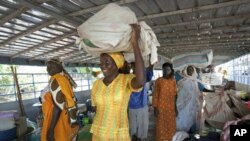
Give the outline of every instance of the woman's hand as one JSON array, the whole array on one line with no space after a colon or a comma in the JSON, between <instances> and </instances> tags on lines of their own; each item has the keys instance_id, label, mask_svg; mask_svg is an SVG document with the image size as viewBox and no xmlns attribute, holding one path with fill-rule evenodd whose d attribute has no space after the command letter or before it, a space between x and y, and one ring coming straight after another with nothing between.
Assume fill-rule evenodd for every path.
<instances>
[{"instance_id":1,"label":"woman's hand","mask_svg":"<svg viewBox=\"0 0 250 141\"><path fill-rule=\"evenodd\" d=\"M132 29L131 38L131 42L133 46L139 45L138 44L138 40L140 36L140 28L141 30L140 25L136 24L130 24L130 25Z\"/></svg>"}]
</instances>

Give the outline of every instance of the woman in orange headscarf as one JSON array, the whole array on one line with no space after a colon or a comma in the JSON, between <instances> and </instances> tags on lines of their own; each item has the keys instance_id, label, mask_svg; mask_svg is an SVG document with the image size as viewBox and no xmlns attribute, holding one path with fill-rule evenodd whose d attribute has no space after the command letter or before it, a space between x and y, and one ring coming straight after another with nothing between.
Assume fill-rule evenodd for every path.
<instances>
[{"instance_id":1,"label":"woman in orange headscarf","mask_svg":"<svg viewBox=\"0 0 250 141\"><path fill-rule=\"evenodd\" d=\"M72 141L76 140L76 136L78 132L78 126L76 120L76 102L74 98L74 95L72 86L75 85L73 80L63 68L62 63L56 59L52 59L47 62L47 70L51 78L49 84L50 91L46 92L43 98L43 102L42 107L44 118L41 136L41 141ZM65 74L61 74L62 71Z\"/></svg>"},{"instance_id":2,"label":"woman in orange headscarf","mask_svg":"<svg viewBox=\"0 0 250 141\"><path fill-rule=\"evenodd\" d=\"M141 53L138 44L138 40L140 33L140 26L133 24L135 25L131 25L133 29L131 40L133 47L135 58L135 75L131 74L123 74L119 73L119 68L120 70L124 63L124 56L120 53L105 53L101 54L100 59L100 66L102 71L105 77L94 82L93 87L91 92L92 106L96 107L96 113L91 129L91 133L93 133L92 141L105 141L109 140L116 141L130 141L128 123L127 108L130 95L133 91L140 91L142 86L144 85L145 79L144 65Z\"/></svg>"}]
</instances>

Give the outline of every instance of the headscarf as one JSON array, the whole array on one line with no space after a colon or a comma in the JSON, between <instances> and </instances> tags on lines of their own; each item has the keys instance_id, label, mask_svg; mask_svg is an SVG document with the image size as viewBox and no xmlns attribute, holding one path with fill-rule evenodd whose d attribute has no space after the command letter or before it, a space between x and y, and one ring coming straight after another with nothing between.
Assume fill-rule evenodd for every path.
<instances>
[{"instance_id":1,"label":"headscarf","mask_svg":"<svg viewBox=\"0 0 250 141\"><path fill-rule=\"evenodd\" d=\"M186 66L184 69L183 71L182 69L182 73L181 76L185 77L186 79L190 79L194 80L203 84L203 83L199 78L198 80L198 75L194 66L190 65L192 67L193 67L194 72L193 72L192 76L189 76L187 73L187 68L190 66Z\"/></svg>"},{"instance_id":2,"label":"headscarf","mask_svg":"<svg viewBox=\"0 0 250 141\"><path fill-rule=\"evenodd\" d=\"M77 84L76 83L70 75L66 70L64 67L63 62L58 58L53 58L49 60L48 59L47 63L50 62L56 63L57 64L61 66L62 67L62 71L65 76L67 77L70 82L71 86L75 88L77 87Z\"/></svg>"},{"instance_id":3,"label":"headscarf","mask_svg":"<svg viewBox=\"0 0 250 141\"><path fill-rule=\"evenodd\" d=\"M125 60L123 54L121 53L107 53L114 61L118 69L122 68L124 64Z\"/></svg>"},{"instance_id":4,"label":"headscarf","mask_svg":"<svg viewBox=\"0 0 250 141\"><path fill-rule=\"evenodd\" d=\"M198 77L196 70L194 66L190 65L188 66L186 66L183 71L183 73L184 77L193 79L197 79L197 75ZM188 67L192 67L193 68L193 72L191 76L189 74L188 76L187 69Z\"/></svg>"}]
</instances>

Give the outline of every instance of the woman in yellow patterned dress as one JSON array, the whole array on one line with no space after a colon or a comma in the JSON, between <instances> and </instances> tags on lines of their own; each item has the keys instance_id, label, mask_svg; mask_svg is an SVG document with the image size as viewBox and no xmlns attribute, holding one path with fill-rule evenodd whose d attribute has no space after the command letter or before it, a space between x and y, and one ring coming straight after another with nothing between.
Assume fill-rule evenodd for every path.
<instances>
[{"instance_id":1,"label":"woman in yellow patterned dress","mask_svg":"<svg viewBox=\"0 0 250 141\"><path fill-rule=\"evenodd\" d=\"M134 29L133 30L131 40L133 47L135 59L135 75L131 74L123 74L119 73L119 69L123 66L124 62L124 56L120 53L105 53L101 54L100 59L100 66L102 71L105 77L94 82L91 93L92 104L96 109L96 113L91 129L91 133L93 133L92 141L130 141L128 122L127 110L130 94L134 91L140 91L142 86L144 85L145 79L144 65L143 61L138 44L138 40L140 33L140 27L134 24L130 26Z\"/></svg>"}]
</instances>

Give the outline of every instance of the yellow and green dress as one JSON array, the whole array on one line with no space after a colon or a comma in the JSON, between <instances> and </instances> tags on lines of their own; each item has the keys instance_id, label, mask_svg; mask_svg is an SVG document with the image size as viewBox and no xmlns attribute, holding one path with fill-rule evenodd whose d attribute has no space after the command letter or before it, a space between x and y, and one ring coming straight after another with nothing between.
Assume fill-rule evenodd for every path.
<instances>
[{"instance_id":1,"label":"yellow and green dress","mask_svg":"<svg viewBox=\"0 0 250 141\"><path fill-rule=\"evenodd\" d=\"M93 85L92 91L91 92L92 106L96 107L96 113L91 129L91 133L93 133L92 141L108 141L106 140L115 141L130 141L128 119L127 110L130 94L134 91L139 91L142 89L132 89L131 82L134 77L134 74L119 74L112 82L112 83L107 86L103 83L103 79L96 80Z\"/></svg>"}]
</instances>

